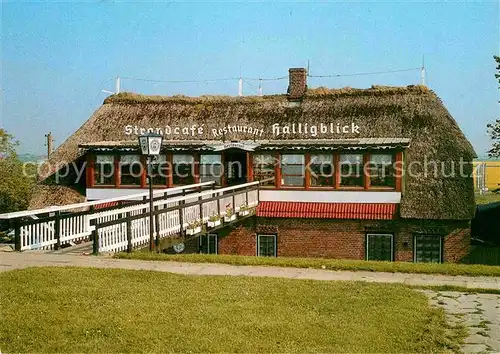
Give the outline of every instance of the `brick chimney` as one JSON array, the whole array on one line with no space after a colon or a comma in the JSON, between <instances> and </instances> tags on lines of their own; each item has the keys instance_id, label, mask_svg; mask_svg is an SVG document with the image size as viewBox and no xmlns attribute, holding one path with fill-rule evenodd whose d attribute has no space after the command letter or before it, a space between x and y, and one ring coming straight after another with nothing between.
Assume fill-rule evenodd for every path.
<instances>
[{"instance_id":1,"label":"brick chimney","mask_svg":"<svg viewBox=\"0 0 500 354\"><path fill-rule=\"evenodd\" d=\"M305 68L289 68L289 84L287 92L289 100L301 100L305 94L307 89L307 72Z\"/></svg>"}]
</instances>

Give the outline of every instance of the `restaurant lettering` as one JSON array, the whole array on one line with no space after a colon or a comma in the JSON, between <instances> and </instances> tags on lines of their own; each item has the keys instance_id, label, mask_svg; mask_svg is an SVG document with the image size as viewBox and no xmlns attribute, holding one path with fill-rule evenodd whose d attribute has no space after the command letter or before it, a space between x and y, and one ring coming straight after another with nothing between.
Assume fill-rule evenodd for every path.
<instances>
[{"instance_id":1,"label":"restaurant lettering","mask_svg":"<svg viewBox=\"0 0 500 354\"><path fill-rule=\"evenodd\" d=\"M180 126L172 127L168 125L161 127L140 127L136 125L126 125L124 131L125 135L142 135L148 133L155 133L160 134L166 137L173 136L184 136L189 137L202 136L208 133L214 138L221 138L230 134L246 135L257 137L262 137L266 130L261 128L248 125L234 125L230 124L219 128L207 128L203 125L193 124L194 125L181 127ZM347 134L360 134L360 127L354 123L347 124L335 123L327 123L313 124L303 123L281 124L276 123L271 126L271 134L275 137L285 137L292 134L299 134L312 137L320 135L328 135L333 136Z\"/></svg>"}]
</instances>

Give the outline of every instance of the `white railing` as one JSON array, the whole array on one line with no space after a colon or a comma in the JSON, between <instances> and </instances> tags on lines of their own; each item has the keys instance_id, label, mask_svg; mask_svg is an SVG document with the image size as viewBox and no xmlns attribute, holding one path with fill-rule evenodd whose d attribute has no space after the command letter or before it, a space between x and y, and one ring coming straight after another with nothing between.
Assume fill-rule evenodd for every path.
<instances>
[{"instance_id":1,"label":"white railing","mask_svg":"<svg viewBox=\"0 0 500 354\"><path fill-rule=\"evenodd\" d=\"M158 200L154 201L153 232L153 238L163 238L175 235L183 235L196 222L203 224L207 222L210 216L214 215L226 216L226 209L231 209L232 213L237 213L244 204L251 208L258 206L258 182L253 182L236 186L196 193L178 197ZM149 200L142 203L89 215L89 219L94 219L95 229L94 252L115 252L127 250L148 244L151 239L149 223ZM104 218L111 218L113 221L103 222L98 221Z\"/></svg>"},{"instance_id":2,"label":"white railing","mask_svg":"<svg viewBox=\"0 0 500 354\"><path fill-rule=\"evenodd\" d=\"M93 230L90 224L90 220L97 219L97 224L117 220L120 214L118 205L112 209L118 212L109 213L105 210L101 212L92 210L98 204L142 200L149 195L149 191L120 197L76 204L10 213L0 214L0 220L10 220L16 230L16 250L56 249L62 244L88 240ZM174 196L180 193L192 193L200 188L213 187L213 182L206 182L190 185L153 191L154 197L163 196ZM149 206L142 205L131 212L133 216L142 214L145 209L149 210ZM145 200L142 204L148 204Z\"/></svg>"}]
</instances>

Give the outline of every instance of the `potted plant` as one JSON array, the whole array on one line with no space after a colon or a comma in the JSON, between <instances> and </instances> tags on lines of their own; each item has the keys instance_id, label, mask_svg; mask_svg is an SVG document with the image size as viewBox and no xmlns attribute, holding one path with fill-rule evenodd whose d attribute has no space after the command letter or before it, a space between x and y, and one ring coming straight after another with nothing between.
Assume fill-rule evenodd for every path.
<instances>
[{"instance_id":1,"label":"potted plant","mask_svg":"<svg viewBox=\"0 0 500 354\"><path fill-rule=\"evenodd\" d=\"M239 216L246 216L250 214L250 209L248 205L246 204L244 204L240 206L239 211Z\"/></svg>"},{"instance_id":2,"label":"potted plant","mask_svg":"<svg viewBox=\"0 0 500 354\"><path fill-rule=\"evenodd\" d=\"M213 214L215 215L210 216L208 220L208 224L207 224L209 228L213 228L218 226L221 225L221 216L217 214Z\"/></svg>"},{"instance_id":3,"label":"potted plant","mask_svg":"<svg viewBox=\"0 0 500 354\"><path fill-rule=\"evenodd\" d=\"M190 223L187 229L186 230L186 234L189 235L194 235L201 232L202 230L202 222L199 220L195 220L194 222Z\"/></svg>"},{"instance_id":4,"label":"potted plant","mask_svg":"<svg viewBox=\"0 0 500 354\"><path fill-rule=\"evenodd\" d=\"M229 203L227 206L226 204L226 210L224 218L224 222L230 222L235 220L236 218L236 213L235 215L230 205Z\"/></svg>"}]
</instances>

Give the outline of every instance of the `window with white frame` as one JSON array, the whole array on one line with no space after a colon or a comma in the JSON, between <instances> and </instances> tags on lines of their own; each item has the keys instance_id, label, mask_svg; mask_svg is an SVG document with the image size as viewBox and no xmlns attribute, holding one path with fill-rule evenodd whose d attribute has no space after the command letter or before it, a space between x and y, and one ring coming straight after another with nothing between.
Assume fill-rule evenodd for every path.
<instances>
[{"instance_id":1,"label":"window with white frame","mask_svg":"<svg viewBox=\"0 0 500 354\"><path fill-rule=\"evenodd\" d=\"M340 187L364 187L363 172L363 154L340 154Z\"/></svg>"},{"instance_id":2,"label":"window with white frame","mask_svg":"<svg viewBox=\"0 0 500 354\"><path fill-rule=\"evenodd\" d=\"M218 253L218 249L217 245L218 241L218 235L216 234L209 234L211 233L204 235L200 236L199 241L199 250L201 254L216 254Z\"/></svg>"},{"instance_id":3,"label":"window with white frame","mask_svg":"<svg viewBox=\"0 0 500 354\"><path fill-rule=\"evenodd\" d=\"M172 165L173 185L188 185L194 183L194 156L189 154L173 154L172 159Z\"/></svg>"},{"instance_id":4,"label":"window with white frame","mask_svg":"<svg viewBox=\"0 0 500 354\"><path fill-rule=\"evenodd\" d=\"M261 181L261 186L268 187L275 187L275 168L276 160L274 155L268 154L257 154L253 156L253 171L254 181Z\"/></svg>"},{"instance_id":5,"label":"window with white frame","mask_svg":"<svg viewBox=\"0 0 500 354\"><path fill-rule=\"evenodd\" d=\"M200 182L207 182L214 181L217 186L220 186L222 181L223 171L221 159L221 155L217 154L202 154L200 157Z\"/></svg>"},{"instance_id":6,"label":"window with white frame","mask_svg":"<svg viewBox=\"0 0 500 354\"><path fill-rule=\"evenodd\" d=\"M276 235L262 234L258 234L257 237L257 256L276 257L277 255Z\"/></svg>"},{"instance_id":7,"label":"window with white frame","mask_svg":"<svg viewBox=\"0 0 500 354\"><path fill-rule=\"evenodd\" d=\"M374 187L384 187L395 188L396 184L395 172L394 165L394 154L371 154L370 157L369 171L370 177L370 185Z\"/></svg>"},{"instance_id":8,"label":"window with white frame","mask_svg":"<svg viewBox=\"0 0 500 354\"><path fill-rule=\"evenodd\" d=\"M140 155L122 155L120 158L120 169L121 185L134 186L141 186L141 176L144 171Z\"/></svg>"},{"instance_id":9,"label":"window with white frame","mask_svg":"<svg viewBox=\"0 0 500 354\"><path fill-rule=\"evenodd\" d=\"M319 155L310 155L310 161L309 168L311 173L310 176L310 183L311 187L332 187L333 185L334 166L332 154L323 154Z\"/></svg>"},{"instance_id":10,"label":"window with white frame","mask_svg":"<svg viewBox=\"0 0 500 354\"><path fill-rule=\"evenodd\" d=\"M370 233L366 235L366 260L389 261L393 261L394 249L393 234L374 233Z\"/></svg>"}]
</instances>

